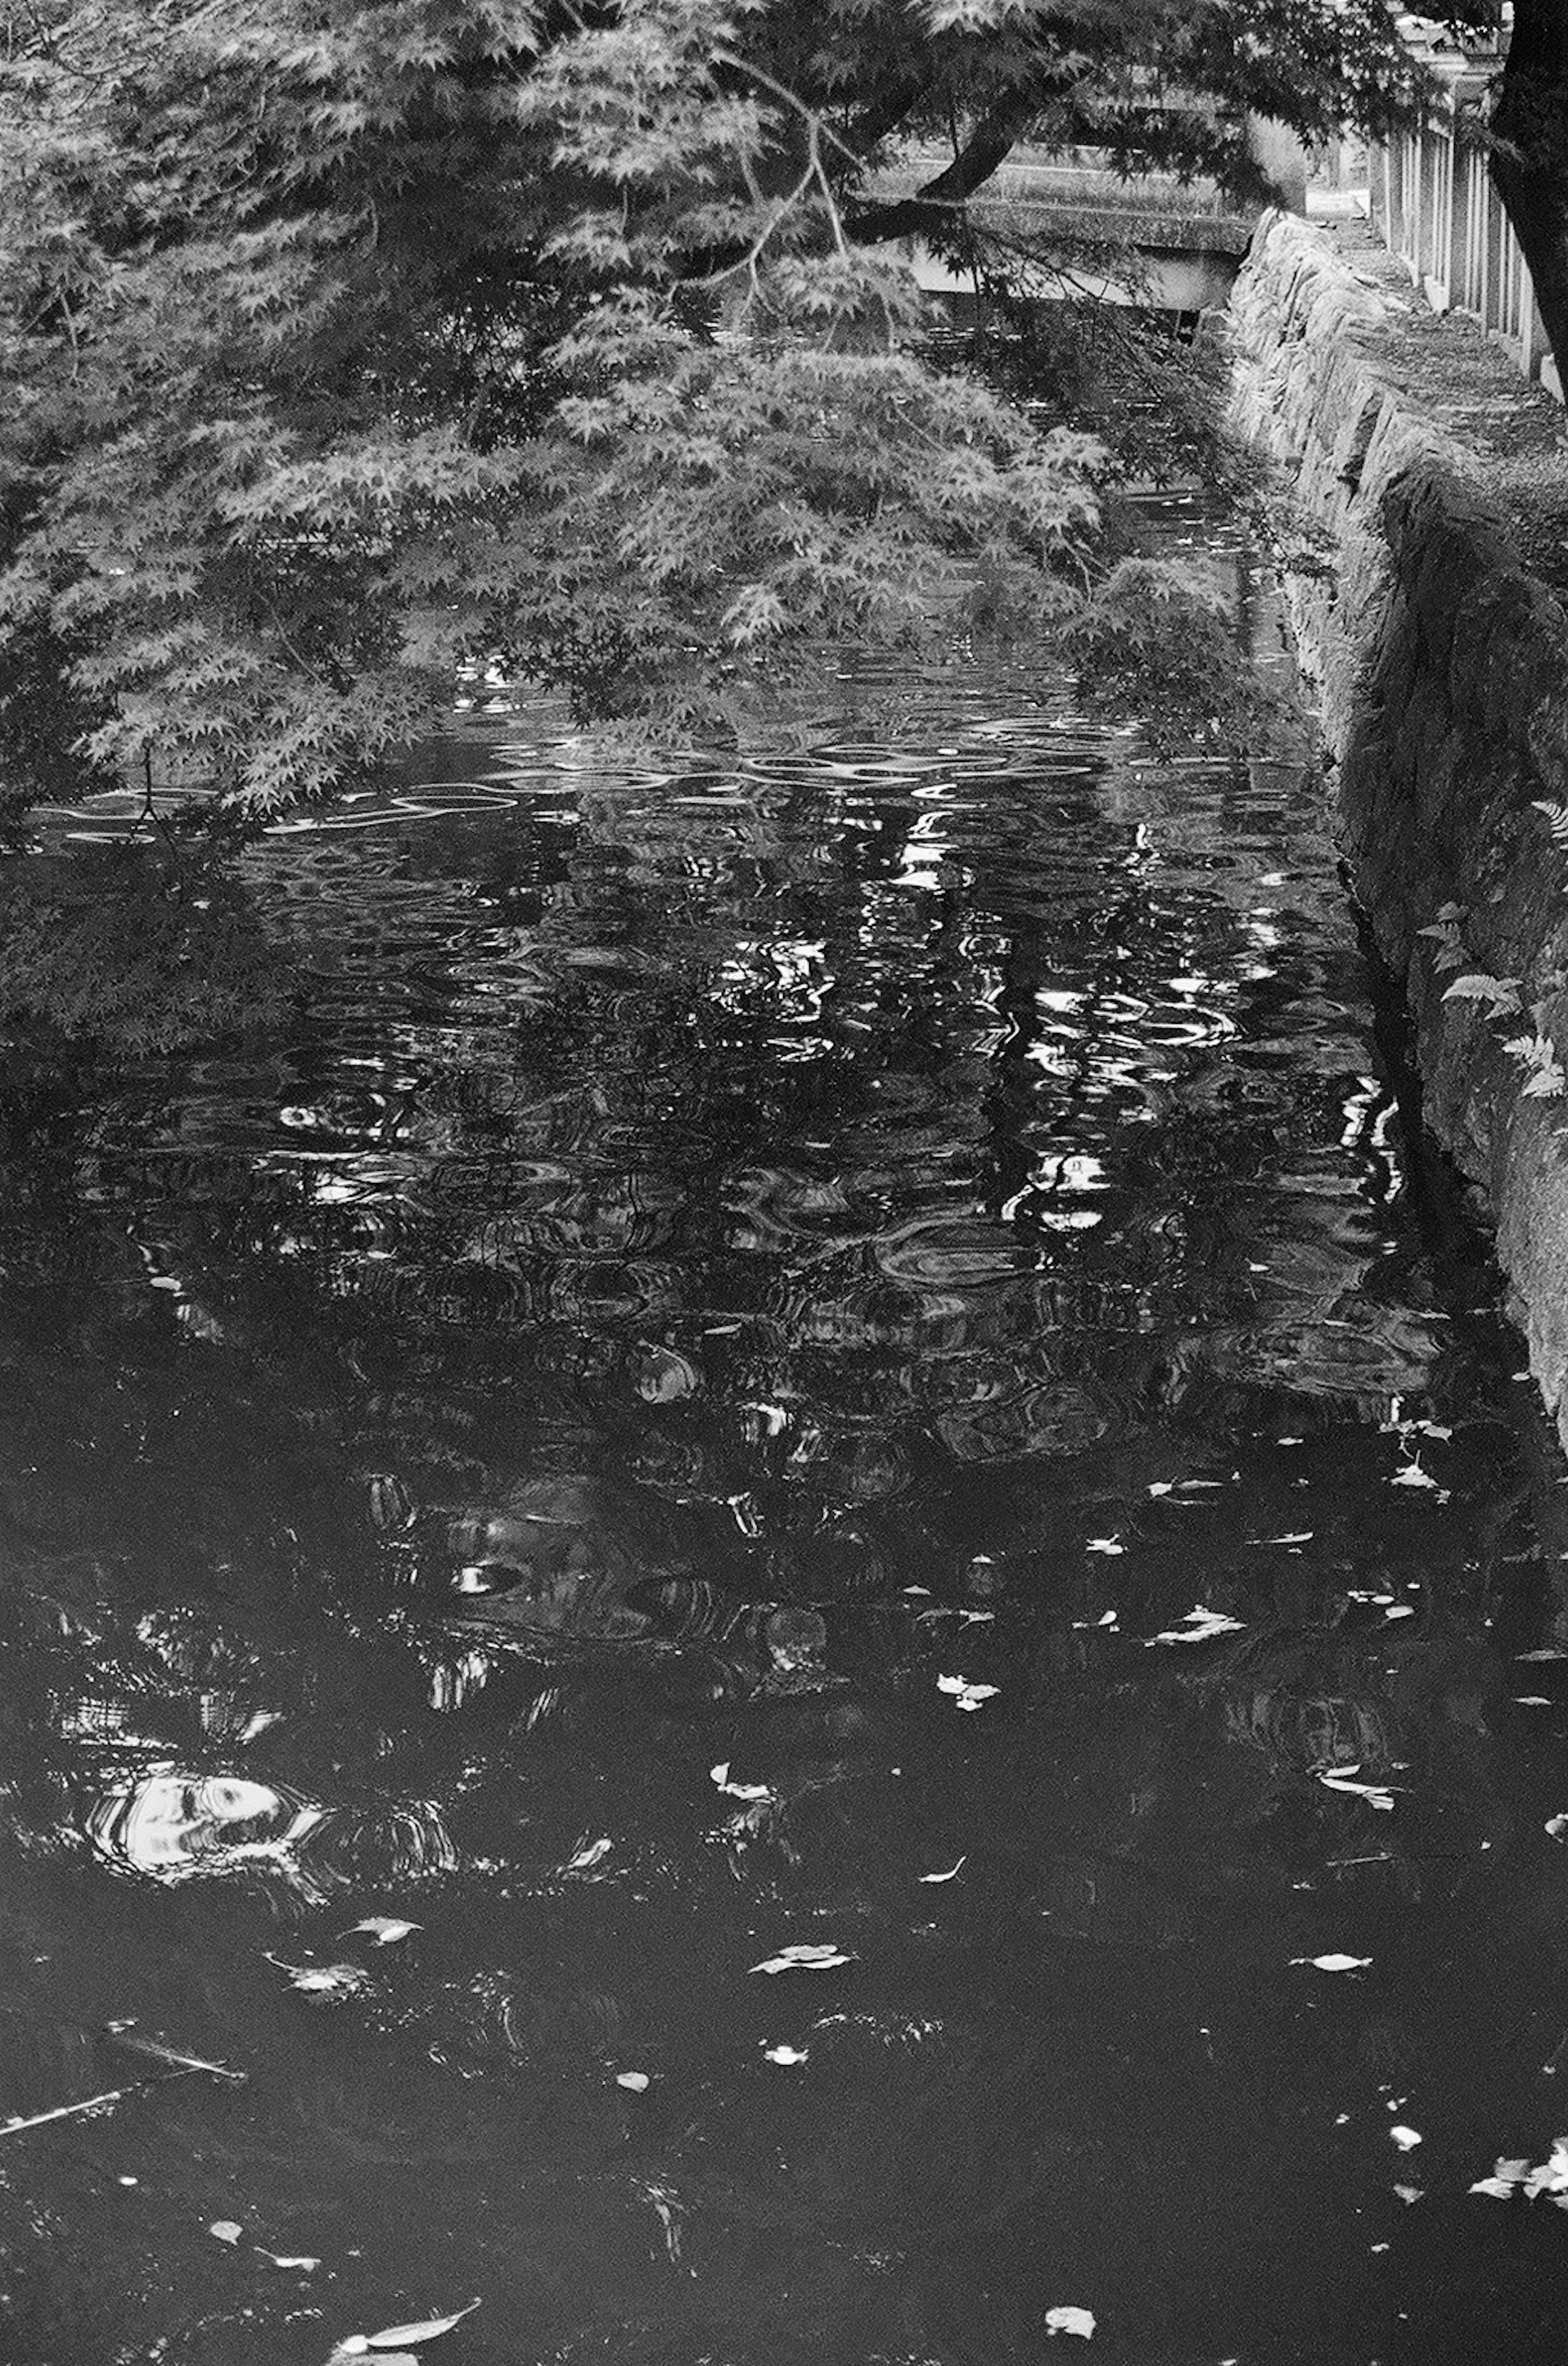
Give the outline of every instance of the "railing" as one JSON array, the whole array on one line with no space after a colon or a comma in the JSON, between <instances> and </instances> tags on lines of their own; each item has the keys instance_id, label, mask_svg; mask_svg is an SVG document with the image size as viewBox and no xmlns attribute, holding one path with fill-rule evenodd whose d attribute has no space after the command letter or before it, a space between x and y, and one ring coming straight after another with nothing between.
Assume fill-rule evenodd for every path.
<instances>
[{"instance_id":1,"label":"railing","mask_svg":"<svg viewBox=\"0 0 1568 2366\"><path fill-rule=\"evenodd\" d=\"M1528 266L1488 174L1484 152L1468 133L1475 103L1486 89L1486 66L1472 58L1458 65L1432 57L1446 90L1423 126L1370 152L1370 200L1372 223L1384 242L1403 261L1435 310L1454 310L1471 318L1510 353L1523 373L1563 399L1562 377L1545 335Z\"/></svg>"}]
</instances>

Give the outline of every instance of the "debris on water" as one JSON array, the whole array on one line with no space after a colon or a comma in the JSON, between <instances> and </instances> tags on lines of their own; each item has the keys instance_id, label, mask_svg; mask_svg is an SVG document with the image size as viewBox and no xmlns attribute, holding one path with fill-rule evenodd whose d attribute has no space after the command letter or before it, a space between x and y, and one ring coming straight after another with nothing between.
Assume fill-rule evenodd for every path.
<instances>
[{"instance_id":1,"label":"debris on water","mask_svg":"<svg viewBox=\"0 0 1568 2366\"><path fill-rule=\"evenodd\" d=\"M1568 1836L1568 1814L1560 1813L1548 1820L1544 1827L1548 1835L1560 1842Z\"/></svg>"},{"instance_id":2,"label":"debris on water","mask_svg":"<svg viewBox=\"0 0 1568 2366\"><path fill-rule=\"evenodd\" d=\"M773 1795L768 1786L734 1783L729 1780L730 1768L729 1762L722 1762L710 1768L710 1779L723 1794L747 1802L759 1803L772 1800Z\"/></svg>"},{"instance_id":3,"label":"debris on water","mask_svg":"<svg viewBox=\"0 0 1568 2366\"><path fill-rule=\"evenodd\" d=\"M1369 1967L1373 1959L1357 1957L1344 1953L1329 1953L1313 1957L1298 1957L1290 1959L1292 1966L1306 1966L1326 1973L1346 1973Z\"/></svg>"},{"instance_id":4,"label":"debris on water","mask_svg":"<svg viewBox=\"0 0 1568 2366\"><path fill-rule=\"evenodd\" d=\"M367 1918L350 1927L342 1935L369 1934L378 1947L398 1944L423 1926L417 1922L398 1918L376 1916Z\"/></svg>"},{"instance_id":5,"label":"debris on water","mask_svg":"<svg viewBox=\"0 0 1568 2366\"><path fill-rule=\"evenodd\" d=\"M1087 1539L1085 1547L1086 1552L1110 1556L1124 1555L1126 1549L1116 1535L1105 1538L1097 1538Z\"/></svg>"},{"instance_id":6,"label":"debris on water","mask_svg":"<svg viewBox=\"0 0 1568 2366\"><path fill-rule=\"evenodd\" d=\"M343 1997L366 1989L370 1985L369 1975L360 1966L347 1962L321 1966L301 1966L291 1965L268 1953L265 1958L288 1973L291 1986L301 1992L324 1997Z\"/></svg>"},{"instance_id":7,"label":"debris on water","mask_svg":"<svg viewBox=\"0 0 1568 2366\"><path fill-rule=\"evenodd\" d=\"M856 1960L852 1955L829 1944L795 1944L785 1947L777 1954L750 1967L750 1972L775 1975L797 1969L819 1971L842 1966Z\"/></svg>"},{"instance_id":8,"label":"debris on water","mask_svg":"<svg viewBox=\"0 0 1568 2366\"><path fill-rule=\"evenodd\" d=\"M923 1885L939 1885L950 1882L955 1878L968 1859L966 1853L959 1858L951 1869L945 1872L925 1874L917 1877Z\"/></svg>"},{"instance_id":9,"label":"debris on water","mask_svg":"<svg viewBox=\"0 0 1568 2366\"><path fill-rule=\"evenodd\" d=\"M614 1842L608 1836L602 1836L581 1845L567 1862L563 1869L566 1874L583 1873L592 1869L612 1852Z\"/></svg>"},{"instance_id":10,"label":"debris on water","mask_svg":"<svg viewBox=\"0 0 1568 2366\"><path fill-rule=\"evenodd\" d=\"M618 2086L629 2091L641 2093L648 2090L651 2082L649 2075L640 2071L629 2070L616 2074L615 2082Z\"/></svg>"},{"instance_id":11,"label":"debris on water","mask_svg":"<svg viewBox=\"0 0 1568 2366\"><path fill-rule=\"evenodd\" d=\"M219 2220L210 2224L207 2230L212 2237L227 2245L237 2246L243 2236L243 2229L240 2223L230 2220Z\"/></svg>"},{"instance_id":12,"label":"debris on water","mask_svg":"<svg viewBox=\"0 0 1568 2366\"><path fill-rule=\"evenodd\" d=\"M340 2366L343 2360L365 2356L368 2352L408 2351L446 2334L480 2305L479 2297L449 2315L390 2327L370 2335L351 2335L337 2345L328 2361L328 2366ZM393 2362L382 2358L381 2366L393 2366Z\"/></svg>"},{"instance_id":13,"label":"debris on water","mask_svg":"<svg viewBox=\"0 0 1568 2366\"><path fill-rule=\"evenodd\" d=\"M235 2083L246 2083L249 2074L173 2047L142 2034L131 2021L112 2021L105 2024L105 2034L120 2046L144 2056L173 2069L200 2073Z\"/></svg>"},{"instance_id":14,"label":"debris on water","mask_svg":"<svg viewBox=\"0 0 1568 2366\"><path fill-rule=\"evenodd\" d=\"M802 2064L807 2059L808 2049L793 2047L784 2043L775 2046L764 2048L765 2059L781 2066L795 2066Z\"/></svg>"},{"instance_id":15,"label":"debris on water","mask_svg":"<svg viewBox=\"0 0 1568 2366\"><path fill-rule=\"evenodd\" d=\"M1471 2184L1469 2191L1501 2200L1509 2200L1519 2191L1531 2202L1543 2193L1558 2207L1568 2211L1568 2137L1555 2137L1547 2162L1532 2167L1523 2158L1498 2158L1492 2175Z\"/></svg>"},{"instance_id":16,"label":"debris on water","mask_svg":"<svg viewBox=\"0 0 1568 2366\"><path fill-rule=\"evenodd\" d=\"M278 2269L310 2273L318 2270L322 2264L319 2257L281 2255L272 2253L260 2246L255 2246L258 2254Z\"/></svg>"},{"instance_id":17,"label":"debris on water","mask_svg":"<svg viewBox=\"0 0 1568 2366\"><path fill-rule=\"evenodd\" d=\"M1096 2328L1096 2320L1092 2313L1085 2308L1071 2305L1053 2307L1046 2312L1045 2327L1048 2335L1067 2334L1088 2338L1092 2337Z\"/></svg>"},{"instance_id":18,"label":"debris on water","mask_svg":"<svg viewBox=\"0 0 1568 2366\"><path fill-rule=\"evenodd\" d=\"M1423 2198L1425 2190L1408 2184L1397 2183L1392 2188L1395 2195L1407 2206L1412 2205Z\"/></svg>"},{"instance_id":19,"label":"debris on water","mask_svg":"<svg viewBox=\"0 0 1568 2366\"><path fill-rule=\"evenodd\" d=\"M1338 1793L1361 1798L1375 1808L1392 1811L1394 1804L1393 1794L1389 1786L1374 1782L1371 1783L1356 1780L1361 1771L1358 1763L1342 1767L1320 1767L1314 1770L1317 1779L1325 1787Z\"/></svg>"},{"instance_id":20,"label":"debris on water","mask_svg":"<svg viewBox=\"0 0 1568 2366\"><path fill-rule=\"evenodd\" d=\"M1423 2141L1421 2134L1409 2126L1396 2124L1389 2129L1390 2138L1402 2152L1412 2150Z\"/></svg>"},{"instance_id":21,"label":"debris on water","mask_svg":"<svg viewBox=\"0 0 1568 2366\"><path fill-rule=\"evenodd\" d=\"M1145 1639L1147 1645L1197 1644L1221 1635L1243 1631L1244 1622L1197 1604L1186 1616L1180 1628L1163 1630Z\"/></svg>"},{"instance_id":22,"label":"debris on water","mask_svg":"<svg viewBox=\"0 0 1568 2366\"><path fill-rule=\"evenodd\" d=\"M999 1690L998 1685L972 1682L960 1675L939 1674L937 1678L938 1690L953 1697L956 1707L963 1711L977 1712L987 1700L997 1696Z\"/></svg>"}]
</instances>

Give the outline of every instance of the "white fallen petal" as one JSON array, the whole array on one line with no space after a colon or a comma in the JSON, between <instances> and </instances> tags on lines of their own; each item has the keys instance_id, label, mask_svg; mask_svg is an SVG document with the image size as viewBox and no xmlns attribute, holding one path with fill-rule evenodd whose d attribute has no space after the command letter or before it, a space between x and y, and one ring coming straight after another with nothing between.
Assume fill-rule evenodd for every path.
<instances>
[{"instance_id":1,"label":"white fallen petal","mask_svg":"<svg viewBox=\"0 0 1568 2366\"><path fill-rule=\"evenodd\" d=\"M215 2238L228 2245L237 2245L242 2237L243 2230L238 2222L221 2220L209 2224L208 2231Z\"/></svg>"},{"instance_id":2,"label":"white fallen petal","mask_svg":"<svg viewBox=\"0 0 1568 2366\"><path fill-rule=\"evenodd\" d=\"M1393 2190L1397 2198L1408 2206L1413 2204L1424 2197L1424 2189L1416 2188L1412 2185L1396 2183Z\"/></svg>"},{"instance_id":3,"label":"white fallen petal","mask_svg":"<svg viewBox=\"0 0 1568 2366\"><path fill-rule=\"evenodd\" d=\"M1088 1539L1084 1549L1088 1552L1113 1556L1122 1555L1127 1549L1115 1537Z\"/></svg>"},{"instance_id":4,"label":"white fallen petal","mask_svg":"<svg viewBox=\"0 0 1568 2366\"><path fill-rule=\"evenodd\" d=\"M616 2074L615 2083L620 2087L632 2092L643 2092L649 2089L650 2082L649 2075L636 2070Z\"/></svg>"},{"instance_id":5,"label":"white fallen petal","mask_svg":"<svg viewBox=\"0 0 1568 2366\"><path fill-rule=\"evenodd\" d=\"M1306 1966L1329 1973L1342 1973L1370 1967L1372 1958L1359 1958L1347 1954L1331 1953L1309 1958L1302 1957L1289 1959L1292 1966Z\"/></svg>"},{"instance_id":6,"label":"white fallen petal","mask_svg":"<svg viewBox=\"0 0 1568 2366\"><path fill-rule=\"evenodd\" d=\"M1516 2190L1516 2182L1497 2176L1477 2180L1468 2189L1469 2193L1483 2195L1506 2202L1512 2199Z\"/></svg>"},{"instance_id":7,"label":"white fallen petal","mask_svg":"<svg viewBox=\"0 0 1568 2366\"><path fill-rule=\"evenodd\" d=\"M1406 2125L1395 2124L1389 2129L1390 2138L1400 2151L1410 2151L1423 2141L1420 2133Z\"/></svg>"},{"instance_id":8,"label":"white fallen petal","mask_svg":"<svg viewBox=\"0 0 1568 2366\"><path fill-rule=\"evenodd\" d=\"M1096 2327L1095 2317L1089 2310L1075 2306L1055 2306L1047 2311L1044 2322L1048 2335L1069 2334L1087 2338L1092 2337Z\"/></svg>"},{"instance_id":9,"label":"white fallen petal","mask_svg":"<svg viewBox=\"0 0 1568 2366\"><path fill-rule=\"evenodd\" d=\"M784 2044L764 2049L765 2058L771 2062L783 2066L793 2066L804 2063L807 2057L808 2049L798 2049Z\"/></svg>"},{"instance_id":10,"label":"white fallen petal","mask_svg":"<svg viewBox=\"0 0 1568 2366\"><path fill-rule=\"evenodd\" d=\"M726 1795L750 1803L759 1803L770 1800L773 1795L768 1786L733 1783L729 1780L729 1762L722 1762L710 1769L710 1778L718 1789Z\"/></svg>"},{"instance_id":11,"label":"white fallen petal","mask_svg":"<svg viewBox=\"0 0 1568 2366\"><path fill-rule=\"evenodd\" d=\"M1418 1489L1436 1490L1439 1482L1431 1477L1417 1461L1412 1461L1391 1478L1390 1485Z\"/></svg>"},{"instance_id":12,"label":"white fallen petal","mask_svg":"<svg viewBox=\"0 0 1568 2366\"><path fill-rule=\"evenodd\" d=\"M369 1934L378 1947L399 1943L423 1926L414 1921L388 1917L368 1917L352 1926L342 1935Z\"/></svg>"},{"instance_id":13,"label":"white fallen petal","mask_svg":"<svg viewBox=\"0 0 1568 2366\"><path fill-rule=\"evenodd\" d=\"M1390 1621L1406 1618L1416 1615L1414 1606L1407 1605L1395 1605L1385 1610L1385 1620Z\"/></svg>"},{"instance_id":14,"label":"white fallen petal","mask_svg":"<svg viewBox=\"0 0 1568 2366\"><path fill-rule=\"evenodd\" d=\"M1513 1697L1516 1705L1550 1707L1553 1705L1549 1697L1538 1696L1517 1696Z\"/></svg>"},{"instance_id":15,"label":"white fallen petal","mask_svg":"<svg viewBox=\"0 0 1568 2366\"><path fill-rule=\"evenodd\" d=\"M926 1874L917 1877L924 1885L935 1885L945 1884L955 1878L967 1860L967 1854L961 1856L951 1869L945 1872Z\"/></svg>"},{"instance_id":16,"label":"white fallen petal","mask_svg":"<svg viewBox=\"0 0 1568 2366\"><path fill-rule=\"evenodd\" d=\"M1560 1841L1568 1835L1568 1814L1559 1814L1548 1820L1544 1828L1549 1836Z\"/></svg>"},{"instance_id":17,"label":"white fallen petal","mask_svg":"<svg viewBox=\"0 0 1568 2366\"><path fill-rule=\"evenodd\" d=\"M279 2269L311 2272L319 2270L321 2264L321 2258L303 2256L292 2256L274 2254L258 2246L257 2252Z\"/></svg>"}]
</instances>

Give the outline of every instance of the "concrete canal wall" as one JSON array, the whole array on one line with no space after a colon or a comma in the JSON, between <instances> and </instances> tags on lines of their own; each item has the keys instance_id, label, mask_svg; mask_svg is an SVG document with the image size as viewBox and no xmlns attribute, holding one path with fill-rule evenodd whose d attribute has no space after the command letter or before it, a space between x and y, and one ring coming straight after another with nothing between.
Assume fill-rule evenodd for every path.
<instances>
[{"instance_id":1,"label":"concrete canal wall","mask_svg":"<svg viewBox=\"0 0 1568 2366\"><path fill-rule=\"evenodd\" d=\"M1230 304L1238 420L1274 456L1325 542L1324 571L1294 575L1289 591L1303 665L1316 688L1338 802L1342 841L1383 956L1407 984L1431 1126L1485 1198L1535 1373L1568 1443L1568 422L1550 395L1526 385L1479 327L1432 315L1363 227L1320 230L1278 215L1261 230ZM1537 803L1563 807L1562 844ZM1498 981L1450 998L1457 980Z\"/></svg>"}]
</instances>

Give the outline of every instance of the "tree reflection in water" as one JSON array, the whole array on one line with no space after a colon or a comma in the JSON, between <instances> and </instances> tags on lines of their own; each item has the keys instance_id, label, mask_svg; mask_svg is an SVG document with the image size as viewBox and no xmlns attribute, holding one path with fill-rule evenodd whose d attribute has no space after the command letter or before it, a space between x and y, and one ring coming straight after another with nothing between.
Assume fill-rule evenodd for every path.
<instances>
[{"instance_id":1,"label":"tree reflection in water","mask_svg":"<svg viewBox=\"0 0 1568 2366\"><path fill-rule=\"evenodd\" d=\"M4 2203L17 2360L318 2361L338 2333L484 2293L463 2358L997 2366L1037 2357L1050 2307L1092 2304L1110 2359L1365 2360L1404 2310L1424 2361L1526 2354L1534 2319L1507 2280L1537 2236L1522 2210L1475 2226L1463 2190L1498 2155L1545 2144L1539 2071L1559 2034L1544 1924L1568 1902L1540 1823L1562 1806L1534 1737L1557 1732L1553 1668L1505 1656L1552 1642L1530 1494L1485 1275L1461 1234L1436 1226L1368 1035L1365 978L1303 764L1144 763L1134 738L1085 731L1022 674L905 682L897 730L846 719L807 751L656 779L594 773L546 717L469 724L432 754L425 784L264 845L254 884L313 976L309 1012L286 1042L16 1088L0 1237L0 1620L10 2112L94 2090L94 2030L112 2014L253 2068L244 2090L181 2086L8 2154ZM1388 2224L1393 2098L1426 2131L1428 2202ZM1333 1947L1373 1958L1367 1977L1310 1989L1291 1960ZM315 2004L276 1967L348 1961L366 1983ZM1239 1624L1194 1649L1150 1645L1200 1604ZM848 1963L759 1977L779 1947L816 1943ZM420 1926L393 1948L344 1934L378 1913ZM1317 1779L1352 1765L1394 1810Z\"/></svg>"}]
</instances>

